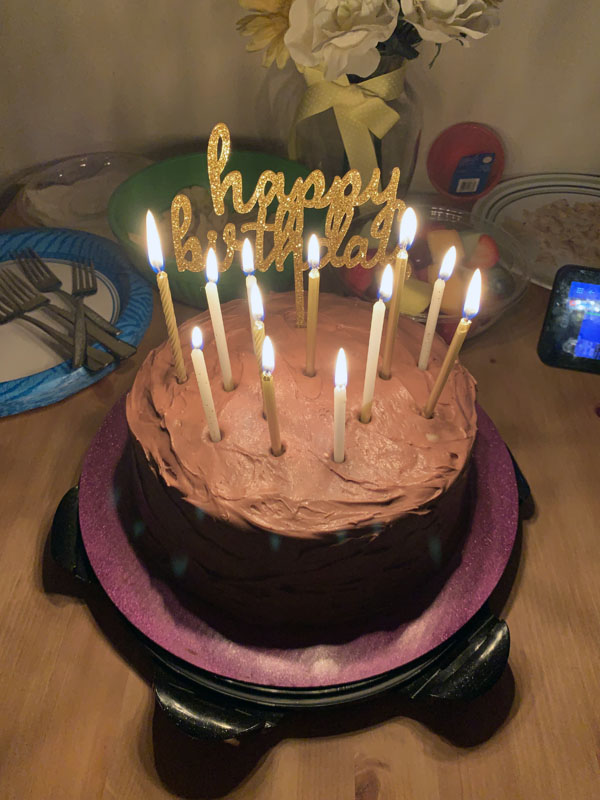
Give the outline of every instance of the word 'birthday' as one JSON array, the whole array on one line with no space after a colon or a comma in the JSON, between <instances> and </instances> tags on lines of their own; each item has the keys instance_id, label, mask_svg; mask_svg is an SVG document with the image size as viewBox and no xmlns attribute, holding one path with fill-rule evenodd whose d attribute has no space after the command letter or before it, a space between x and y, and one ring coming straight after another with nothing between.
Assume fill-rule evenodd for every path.
<instances>
[{"instance_id":1,"label":"word 'birthday'","mask_svg":"<svg viewBox=\"0 0 600 800\"><path fill-rule=\"evenodd\" d=\"M288 195L285 191L284 173L266 170L260 176L248 201L244 203L242 177L238 169L222 176L231 151L230 132L225 124L221 123L213 127L208 144L207 162L212 204L217 215L224 215L226 194L231 190L231 204L237 214L249 214L257 207L256 219L240 224L241 234L255 233L254 262L256 270L265 271L273 264L281 272L288 256L293 255L295 274L307 269L303 251L304 209L327 209L323 238L319 236L319 243L323 249L319 264L351 268L359 265L368 269L395 258L399 251L398 244L389 253L387 249L395 214L405 205L397 196L400 173L398 168L394 168L387 188L380 190L380 169L375 169L370 180L363 190L359 170L351 169L342 177L335 177L329 189L325 190L325 179L321 170L314 170L305 179L297 178ZM188 234L192 220L192 207L188 196L180 193L173 199L171 207L171 222L174 250L178 269L200 272L205 266L205 257L198 236ZM226 223L221 234L226 249L217 246L218 234L214 229L207 232L207 246L220 251L220 271L230 268L236 251L241 251L243 242L238 236L235 223ZM369 235L377 242L377 251L368 259L369 238L352 234L344 244L357 208L367 203L383 207L374 215ZM268 220L269 207L276 201L277 207Z\"/></svg>"}]
</instances>

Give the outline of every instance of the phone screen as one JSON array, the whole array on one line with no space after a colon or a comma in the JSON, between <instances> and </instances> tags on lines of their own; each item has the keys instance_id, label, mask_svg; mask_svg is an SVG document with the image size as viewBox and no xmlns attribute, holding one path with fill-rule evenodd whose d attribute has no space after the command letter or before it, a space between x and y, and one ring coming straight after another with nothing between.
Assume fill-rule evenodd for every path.
<instances>
[{"instance_id":1,"label":"phone screen","mask_svg":"<svg viewBox=\"0 0 600 800\"><path fill-rule=\"evenodd\" d=\"M568 300L568 306L575 323L579 325L574 345L573 352L576 357L596 359L600 359L600 284L593 284L577 281L573 281L570 285Z\"/></svg>"},{"instance_id":2,"label":"phone screen","mask_svg":"<svg viewBox=\"0 0 600 800\"><path fill-rule=\"evenodd\" d=\"M553 366L592 372L600 372L600 269L568 265L561 268L556 276L538 346L538 352L543 362Z\"/></svg>"}]
</instances>

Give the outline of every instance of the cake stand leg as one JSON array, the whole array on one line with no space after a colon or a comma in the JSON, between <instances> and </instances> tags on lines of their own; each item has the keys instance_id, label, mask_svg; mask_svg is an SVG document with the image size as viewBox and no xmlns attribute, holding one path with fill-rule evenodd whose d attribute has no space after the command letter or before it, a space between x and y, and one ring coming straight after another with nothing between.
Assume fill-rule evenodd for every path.
<instances>
[{"instance_id":1,"label":"cake stand leg","mask_svg":"<svg viewBox=\"0 0 600 800\"><path fill-rule=\"evenodd\" d=\"M188 735L195 738L226 741L235 740L249 734L255 734L277 725L284 718L284 713L261 706L231 700L231 706L223 696L189 682L160 665L156 665L154 677L154 690L156 702L161 709L173 723Z\"/></svg>"},{"instance_id":2,"label":"cake stand leg","mask_svg":"<svg viewBox=\"0 0 600 800\"><path fill-rule=\"evenodd\" d=\"M79 518L78 497L79 489L77 485L66 493L59 504L54 516L50 533L50 552L54 561L70 574L85 583L96 583L97 580L91 567L84 547L79 526Z\"/></svg>"},{"instance_id":3,"label":"cake stand leg","mask_svg":"<svg viewBox=\"0 0 600 800\"><path fill-rule=\"evenodd\" d=\"M492 687L500 677L508 661L510 646L510 634L506 622L495 617L486 604L451 640L449 647L428 666L424 667L414 679L401 687L401 691L413 698L426 696L439 699L450 699L469 700L479 696Z\"/></svg>"},{"instance_id":4,"label":"cake stand leg","mask_svg":"<svg viewBox=\"0 0 600 800\"><path fill-rule=\"evenodd\" d=\"M237 739L250 733L256 733L274 726L283 718L284 714L267 708L235 701L235 705L210 690L193 685L170 670L155 662L153 687L157 704L173 723L195 738L218 740ZM67 572L82 582L91 584L97 581L86 554L79 526L78 486L69 490L62 499L55 514L50 533L50 553L54 561Z\"/></svg>"}]
</instances>

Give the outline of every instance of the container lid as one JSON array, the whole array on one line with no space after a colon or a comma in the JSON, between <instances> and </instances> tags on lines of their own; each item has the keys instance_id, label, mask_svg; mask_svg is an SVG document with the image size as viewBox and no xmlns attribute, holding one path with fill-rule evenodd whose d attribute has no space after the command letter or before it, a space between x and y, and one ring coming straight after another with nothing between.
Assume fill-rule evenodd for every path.
<instances>
[{"instance_id":1,"label":"container lid","mask_svg":"<svg viewBox=\"0 0 600 800\"><path fill-rule=\"evenodd\" d=\"M449 127L440 133L431 146L427 158L427 172L432 185L442 195L455 201L469 203L488 193L500 181L504 168L504 150L501 140L491 128L477 122L463 122Z\"/></svg>"}]
</instances>

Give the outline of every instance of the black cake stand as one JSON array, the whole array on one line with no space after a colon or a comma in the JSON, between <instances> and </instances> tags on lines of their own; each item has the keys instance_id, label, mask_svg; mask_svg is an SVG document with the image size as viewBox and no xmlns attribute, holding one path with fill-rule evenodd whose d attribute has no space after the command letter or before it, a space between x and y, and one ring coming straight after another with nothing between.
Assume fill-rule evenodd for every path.
<instances>
[{"instance_id":1,"label":"black cake stand","mask_svg":"<svg viewBox=\"0 0 600 800\"><path fill-rule=\"evenodd\" d=\"M129 609L130 596L137 591L136 606L146 602L152 592L167 591L154 581L136 582L135 575L143 573L133 548L125 543L131 532L120 530L103 513L101 525L92 524L91 516L102 513L96 502L96 495L114 496L114 470L128 442L122 400L112 409L92 445L83 468L81 485L70 490L59 504L50 533L50 554L56 563L84 584L101 584L107 602L115 605L133 635L139 639L152 660L155 701L173 722L190 735L198 738L227 740L272 727L291 713L364 701L388 691L410 698L471 699L483 693L497 681L507 664L510 640L508 626L491 612L486 601L506 565L516 530L516 516L511 536L505 532L504 550L491 558L499 562L496 571L487 578L482 603L474 596L475 607L463 613L468 617L450 634L435 632L433 639L425 627L420 648L409 648L405 657L397 658L397 666L383 671L378 663L359 661L355 670L346 673L352 679L336 682L326 679L294 680L302 659L302 648L290 650L289 665L290 680L263 677L265 648L256 648L256 665L247 672L218 654L224 640L205 625L196 632L198 657L181 657L182 651L160 613L150 614L141 623ZM490 445L479 459L484 474L486 461L498 459L499 436L484 413L479 408L480 447ZM503 443L503 457L510 466L510 476L519 505L530 498L529 486ZM355 658L355 643L337 646L342 657ZM244 662L252 661L253 649L240 649ZM123 576L121 563L130 560L131 572ZM237 649L235 642L227 642L226 654ZM105 564L118 562L117 574ZM113 558L122 546L125 558ZM216 651L216 659L211 661L211 650ZM162 596L157 609L165 606ZM103 557L110 548L111 559ZM85 480L92 470L93 480ZM453 582L460 587L460 577Z\"/></svg>"}]
</instances>

